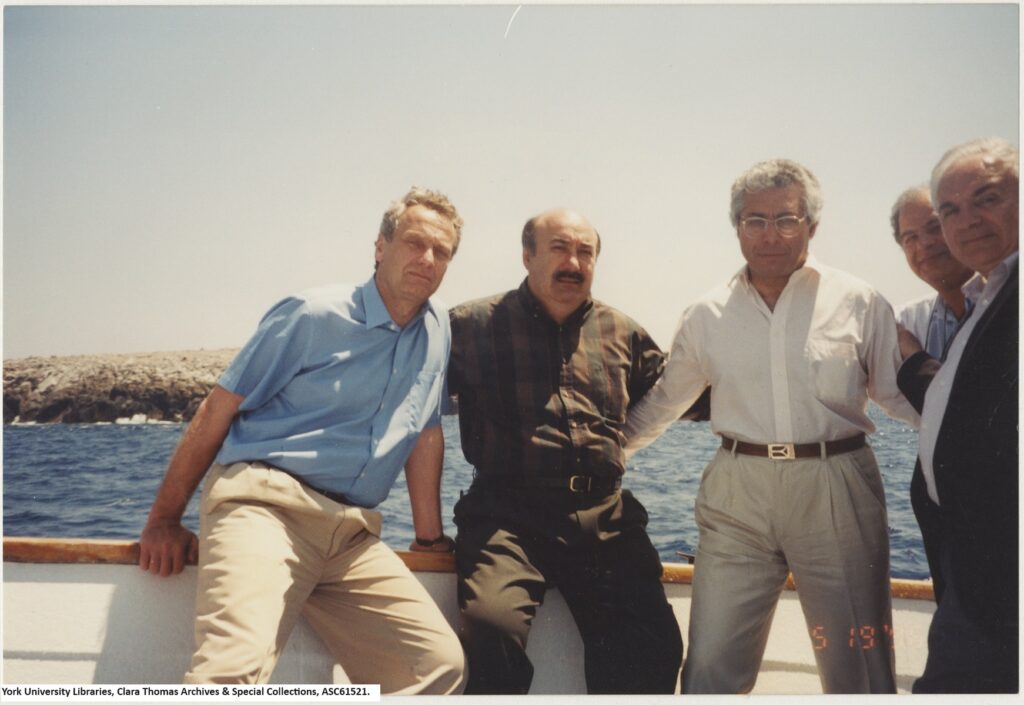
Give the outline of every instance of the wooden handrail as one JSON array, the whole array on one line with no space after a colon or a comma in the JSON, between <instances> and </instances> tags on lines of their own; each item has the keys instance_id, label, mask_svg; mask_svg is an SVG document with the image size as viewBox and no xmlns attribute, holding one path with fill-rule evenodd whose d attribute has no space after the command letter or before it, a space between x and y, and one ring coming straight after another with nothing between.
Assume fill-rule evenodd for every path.
<instances>
[{"instance_id":1,"label":"wooden handrail","mask_svg":"<svg viewBox=\"0 0 1024 705\"><path fill-rule=\"evenodd\" d=\"M130 565L138 563L139 547L137 542L125 540L3 537L3 561L21 563L110 564L122 564ZM456 569L453 554L421 552L406 552L398 551L398 555L412 571L451 573ZM896 598L928 600L935 600L931 581L899 579L892 579L892 595ZM662 582L677 584L692 584L693 565L665 563ZM789 575L785 589L795 590L793 578Z\"/></svg>"}]
</instances>

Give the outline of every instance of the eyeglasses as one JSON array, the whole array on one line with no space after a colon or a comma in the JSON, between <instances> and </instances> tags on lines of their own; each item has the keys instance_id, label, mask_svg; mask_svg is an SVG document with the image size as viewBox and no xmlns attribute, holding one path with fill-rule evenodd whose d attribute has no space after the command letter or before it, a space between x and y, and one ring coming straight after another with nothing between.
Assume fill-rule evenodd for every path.
<instances>
[{"instance_id":1,"label":"eyeglasses","mask_svg":"<svg viewBox=\"0 0 1024 705\"><path fill-rule=\"evenodd\" d=\"M784 215L773 219L757 216L745 218L740 221L740 232L744 235L751 238L757 237L766 233L772 223L779 235L785 238L791 238L797 235L802 224L807 220L807 216L799 217L791 215Z\"/></svg>"},{"instance_id":2,"label":"eyeglasses","mask_svg":"<svg viewBox=\"0 0 1024 705\"><path fill-rule=\"evenodd\" d=\"M916 245L922 241L922 236L917 230L908 230L900 235L899 243L904 250ZM927 221L923 227L923 232L933 239L942 239L942 233L941 226L937 218L932 218Z\"/></svg>"}]
</instances>

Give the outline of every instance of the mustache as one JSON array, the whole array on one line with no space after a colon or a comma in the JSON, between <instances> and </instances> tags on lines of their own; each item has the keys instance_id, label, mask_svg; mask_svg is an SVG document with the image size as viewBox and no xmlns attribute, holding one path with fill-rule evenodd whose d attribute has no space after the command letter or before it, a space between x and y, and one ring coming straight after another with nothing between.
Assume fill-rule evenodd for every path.
<instances>
[{"instance_id":1,"label":"mustache","mask_svg":"<svg viewBox=\"0 0 1024 705\"><path fill-rule=\"evenodd\" d=\"M561 282L568 281L578 283L582 283L584 279L583 275L580 273L567 270L560 270L554 275L554 279Z\"/></svg>"}]
</instances>

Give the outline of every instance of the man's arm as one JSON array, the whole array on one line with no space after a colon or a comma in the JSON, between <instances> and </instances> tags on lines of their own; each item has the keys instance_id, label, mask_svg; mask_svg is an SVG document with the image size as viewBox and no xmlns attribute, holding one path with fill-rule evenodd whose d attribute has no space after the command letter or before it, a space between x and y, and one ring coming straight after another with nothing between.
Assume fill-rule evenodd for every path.
<instances>
[{"instance_id":1,"label":"man's arm","mask_svg":"<svg viewBox=\"0 0 1024 705\"><path fill-rule=\"evenodd\" d=\"M932 357L922 350L906 358L899 370L897 380L900 390L920 414L928 387L935 375L941 367L941 362Z\"/></svg>"},{"instance_id":2,"label":"man's arm","mask_svg":"<svg viewBox=\"0 0 1024 705\"><path fill-rule=\"evenodd\" d=\"M655 384L660 377L664 369L667 356L644 329L640 328L633 333L632 348L632 366L628 390L630 405L634 404L644 397Z\"/></svg>"},{"instance_id":3,"label":"man's arm","mask_svg":"<svg viewBox=\"0 0 1024 705\"><path fill-rule=\"evenodd\" d=\"M900 353L903 360L905 360L914 354L923 350L923 346L919 338L901 322L897 320L897 336Z\"/></svg>"},{"instance_id":4,"label":"man's arm","mask_svg":"<svg viewBox=\"0 0 1024 705\"><path fill-rule=\"evenodd\" d=\"M641 400L659 379L665 367L667 356L643 328L634 333L633 357L633 367L629 390L630 406ZM680 416L679 420L694 421L706 421L710 419L710 387L706 387L698 399Z\"/></svg>"},{"instance_id":5,"label":"man's arm","mask_svg":"<svg viewBox=\"0 0 1024 705\"><path fill-rule=\"evenodd\" d=\"M866 311L863 359L867 374L867 395L878 404L887 415L917 428L920 424L920 418L917 412L900 391L897 385L897 374L902 361L896 321L890 305L880 294L874 293Z\"/></svg>"},{"instance_id":6,"label":"man's arm","mask_svg":"<svg viewBox=\"0 0 1024 705\"><path fill-rule=\"evenodd\" d=\"M694 404L708 384L696 354L696 346L689 340L688 317L685 313L683 319L674 337L671 353L659 379L641 400L630 408L623 431L626 438L626 455L629 459L637 451L653 442L664 430Z\"/></svg>"},{"instance_id":7,"label":"man's arm","mask_svg":"<svg viewBox=\"0 0 1024 705\"><path fill-rule=\"evenodd\" d=\"M187 560L196 560L198 553L198 540L194 533L184 527L181 520L189 500L214 459L244 398L217 385L201 403L172 457L141 535L139 565L143 569L162 576L181 573Z\"/></svg>"},{"instance_id":8,"label":"man's arm","mask_svg":"<svg viewBox=\"0 0 1024 705\"><path fill-rule=\"evenodd\" d=\"M432 541L436 539L435 543L425 546L414 540L410 546L411 551L451 552L454 546L452 540L444 535L441 514L440 487L444 452L444 438L441 426L437 425L422 431L405 465L405 470L410 501L415 535L418 539Z\"/></svg>"}]
</instances>

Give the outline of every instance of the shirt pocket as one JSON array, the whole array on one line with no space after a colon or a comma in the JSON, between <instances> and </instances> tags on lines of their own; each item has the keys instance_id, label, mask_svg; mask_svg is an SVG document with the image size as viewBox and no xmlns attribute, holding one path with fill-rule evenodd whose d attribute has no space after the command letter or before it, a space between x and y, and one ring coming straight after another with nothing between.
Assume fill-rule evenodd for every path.
<instances>
[{"instance_id":1,"label":"shirt pocket","mask_svg":"<svg viewBox=\"0 0 1024 705\"><path fill-rule=\"evenodd\" d=\"M592 402L594 411L620 426L624 424L627 410L629 365L627 361L615 359L603 359L599 362L591 362L587 379L579 379L575 382L583 389L588 390L588 395Z\"/></svg>"},{"instance_id":2,"label":"shirt pocket","mask_svg":"<svg viewBox=\"0 0 1024 705\"><path fill-rule=\"evenodd\" d=\"M816 398L826 406L833 409L848 409L862 405L867 383L867 376L861 364L855 344L849 342L826 340L811 340L807 350L813 389Z\"/></svg>"}]
</instances>

